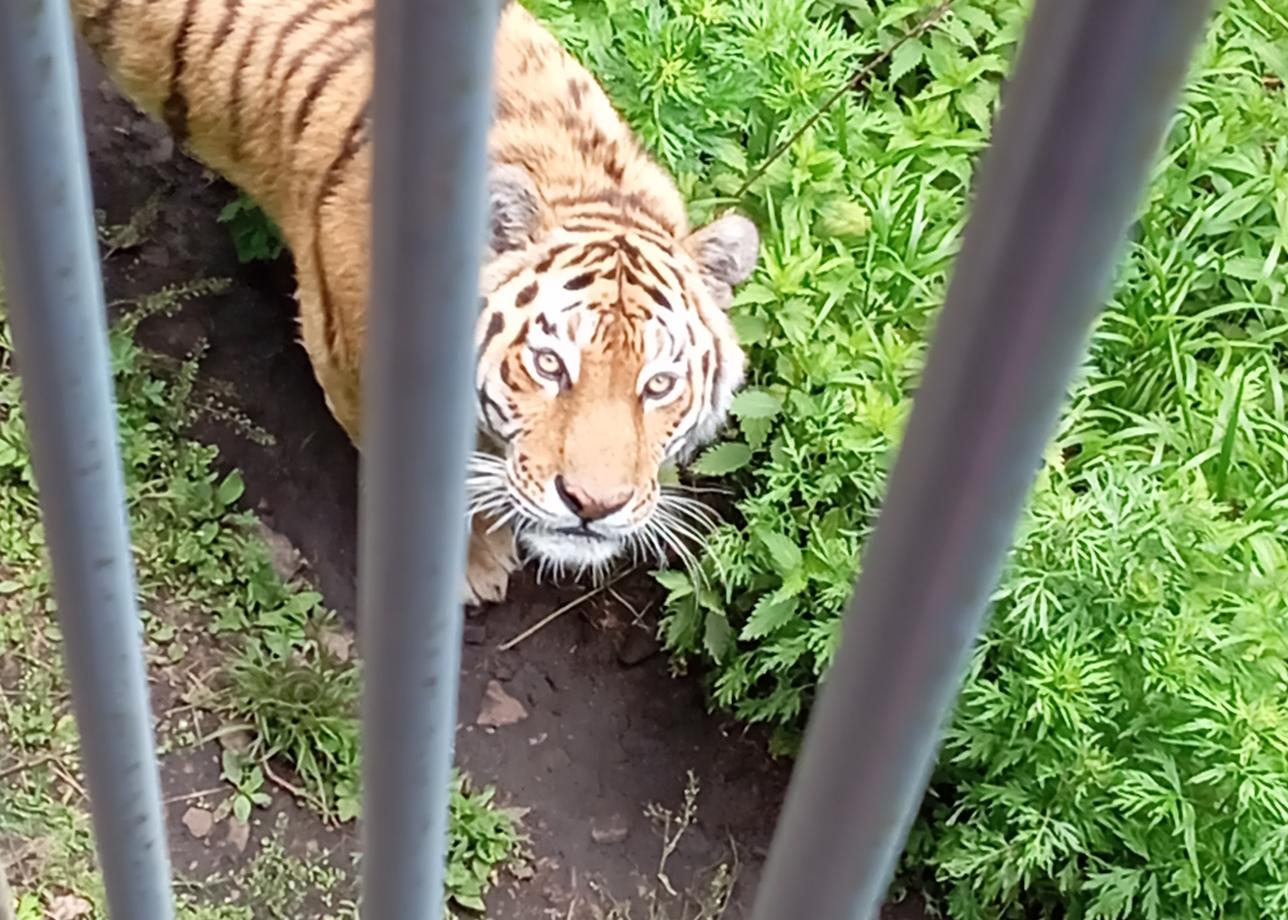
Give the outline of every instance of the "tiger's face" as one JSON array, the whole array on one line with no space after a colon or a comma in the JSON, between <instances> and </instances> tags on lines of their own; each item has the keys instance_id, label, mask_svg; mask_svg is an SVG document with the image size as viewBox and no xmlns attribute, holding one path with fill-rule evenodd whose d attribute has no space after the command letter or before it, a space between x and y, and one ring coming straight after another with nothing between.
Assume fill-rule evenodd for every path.
<instances>
[{"instance_id":1,"label":"tiger's face","mask_svg":"<svg viewBox=\"0 0 1288 920\"><path fill-rule=\"evenodd\" d=\"M666 461L683 459L715 435L743 378L745 359L726 313L734 287L754 270L759 244L755 226L741 216L728 215L678 241L643 221L582 216L511 246L506 223L505 199L498 203L494 183L492 235L494 256L482 273L483 300L476 333L478 426L499 451L475 454L469 479L471 511L511 525L522 548L553 568L600 568L626 551L661 553L669 547L684 559L710 514L700 503L659 483L659 471Z\"/></svg>"}]
</instances>

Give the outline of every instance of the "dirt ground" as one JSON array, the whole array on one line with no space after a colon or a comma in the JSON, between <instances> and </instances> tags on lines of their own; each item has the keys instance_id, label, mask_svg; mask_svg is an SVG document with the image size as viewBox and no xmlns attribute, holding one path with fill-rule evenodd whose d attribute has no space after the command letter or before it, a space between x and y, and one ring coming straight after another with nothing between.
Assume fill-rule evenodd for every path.
<instances>
[{"instance_id":1,"label":"dirt ground","mask_svg":"<svg viewBox=\"0 0 1288 920\"><path fill-rule=\"evenodd\" d=\"M655 890L662 843L657 822L644 813L652 803L679 810L690 770L698 782L697 817L668 861L668 877L678 890L724 864L738 866L739 880L725 917L744 917L788 779L789 765L769 758L762 737L706 710L695 678L673 678L650 636L659 593L645 576L618 585L619 598L600 594L506 652L497 647L586 590L584 586L537 585L528 574L515 583L508 602L481 611L467 620L456 760L478 781L496 786L504 803L526 809L534 877L506 884L490 898L489 916L497 919L601 916L611 900L635 901L630 917L651 916L640 891ZM107 262L108 300L202 277L232 277L232 290L193 302L171 317L146 320L139 333L146 346L178 357L187 354L202 337L209 343L201 374L228 386L238 409L274 438L271 447L257 444L228 425L206 422L194 434L219 446L223 463L243 470L248 504L303 554L309 576L349 626L355 626L356 453L327 411L295 333L289 264L240 266L217 214L235 193L177 152L166 132L140 116L104 83L100 71L81 55L83 93L96 205L112 223L125 222L151 199L160 203L158 222L143 244ZM206 872L226 871L244 857L245 841L197 840L182 825L186 804L220 781L213 755L166 764L165 783L176 868ZM488 729L475 724L490 683L521 703L526 716L515 723ZM352 851L353 834L335 835L289 804L287 818L310 851L320 847Z\"/></svg>"}]
</instances>

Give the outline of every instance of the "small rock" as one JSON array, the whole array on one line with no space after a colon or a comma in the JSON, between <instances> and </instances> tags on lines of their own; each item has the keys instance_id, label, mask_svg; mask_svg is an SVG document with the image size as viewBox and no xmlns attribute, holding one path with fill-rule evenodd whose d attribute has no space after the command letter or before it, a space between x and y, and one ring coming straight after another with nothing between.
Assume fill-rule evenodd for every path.
<instances>
[{"instance_id":1,"label":"small rock","mask_svg":"<svg viewBox=\"0 0 1288 920\"><path fill-rule=\"evenodd\" d=\"M629 826L623 816L616 814L606 819L597 819L592 821L591 828L591 837L596 844L605 845L612 845L622 843L629 836Z\"/></svg>"},{"instance_id":2,"label":"small rock","mask_svg":"<svg viewBox=\"0 0 1288 920\"><path fill-rule=\"evenodd\" d=\"M195 807L191 807L183 815L182 822L192 836L199 839L207 837L211 831L214 823L212 813L207 809Z\"/></svg>"},{"instance_id":3,"label":"small rock","mask_svg":"<svg viewBox=\"0 0 1288 920\"><path fill-rule=\"evenodd\" d=\"M632 627L626 631L617 649L617 656L620 663L625 667L632 667L642 663L655 655L660 649L658 641L652 633L638 627Z\"/></svg>"},{"instance_id":4,"label":"small rock","mask_svg":"<svg viewBox=\"0 0 1288 920\"><path fill-rule=\"evenodd\" d=\"M328 629L322 632L319 637L320 645L338 661L342 663L350 661L354 642L354 637L346 632Z\"/></svg>"},{"instance_id":5,"label":"small rock","mask_svg":"<svg viewBox=\"0 0 1288 920\"><path fill-rule=\"evenodd\" d=\"M463 637L465 644L472 645L482 645L486 640L486 629L482 623L465 623L463 630Z\"/></svg>"},{"instance_id":6,"label":"small rock","mask_svg":"<svg viewBox=\"0 0 1288 920\"><path fill-rule=\"evenodd\" d=\"M518 723L528 718L528 712L518 700L508 694L497 680L489 680L476 724L481 726L494 728Z\"/></svg>"},{"instance_id":7,"label":"small rock","mask_svg":"<svg viewBox=\"0 0 1288 920\"><path fill-rule=\"evenodd\" d=\"M173 137L161 137L152 147L147 158L148 162L152 164L166 163L173 158L175 151L175 146Z\"/></svg>"},{"instance_id":8,"label":"small rock","mask_svg":"<svg viewBox=\"0 0 1288 920\"><path fill-rule=\"evenodd\" d=\"M71 894L55 897L49 902L47 920L71 920L91 914L93 910L93 904L84 898Z\"/></svg>"},{"instance_id":9,"label":"small rock","mask_svg":"<svg viewBox=\"0 0 1288 920\"><path fill-rule=\"evenodd\" d=\"M261 535L268 548L270 561L274 569L283 580L288 582L297 574L303 566L303 559L298 551L285 536L274 531L261 522L260 527Z\"/></svg>"},{"instance_id":10,"label":"small rock","mask_svg":"<svg viewBox=\"0 0 1288 920\"><path fill-rule=\"evenodd\" d=\"M231 818L228 823L227 841L241 853L246 851L249 841L250 827L249 823L241 821L235 818Z\"/></svg>"}]
</instances>

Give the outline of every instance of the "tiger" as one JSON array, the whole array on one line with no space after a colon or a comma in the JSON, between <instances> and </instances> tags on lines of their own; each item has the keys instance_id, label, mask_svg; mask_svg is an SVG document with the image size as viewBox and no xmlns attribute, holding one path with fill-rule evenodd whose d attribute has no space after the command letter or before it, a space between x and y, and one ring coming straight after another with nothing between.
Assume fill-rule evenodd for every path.
<instances>
[{"instance_id":1,"label":"tiger","mask_svg":"<svg viewBox=\"0 0 1288 920\"><path fill-rule=\"evenodd\" d=\"M528 561L543 569L601 572L629 553L693 560L691 546L712 520L704 505L663 480L662 470L684 462L719 434L746 374L746 358L729 315L735 291L757 268L761 245L756 223L732 209L694 229L675 180L643 146L598 81L528 9L516 2L504 2L497 11L487 172L488 227L473 343L476 434L466 482L468 547L462 599L469 607L504 601L514 574ZM250 196L279 228L294 262L299 336L330 412L361 451L360 399L368 285L375 0L69 0L76 32L117 89L147 116L165 125L185 153Z\"/></svg>"}]
</instances>

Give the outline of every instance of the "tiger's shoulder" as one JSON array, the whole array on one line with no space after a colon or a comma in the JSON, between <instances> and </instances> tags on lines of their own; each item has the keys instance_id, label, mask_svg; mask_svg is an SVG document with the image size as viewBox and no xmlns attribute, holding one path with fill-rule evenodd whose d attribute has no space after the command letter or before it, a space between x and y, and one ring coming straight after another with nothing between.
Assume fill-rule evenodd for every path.
<instances>
[{"instance_id":1,"label":"tiger's shoulder","mask_svg":"<svg viewBox=\"0 0 1288 920\"><path fill-rule=\"evenodd\" d=\"M620 114L597 79L562 44L548 28L518 2L509 2L502 11L495 52L495 109L489 144L494 162L518 165L532 177L553 217L597 203L627 212L644 212L678 238L688 231L685 204L671 177L642 148L636 135Z\"/></svg>"}]
</instances>

